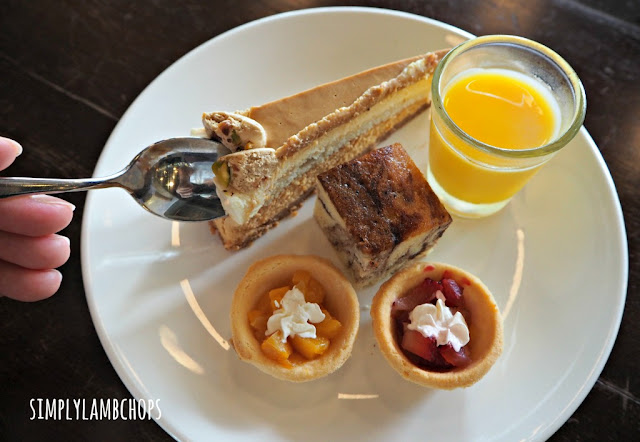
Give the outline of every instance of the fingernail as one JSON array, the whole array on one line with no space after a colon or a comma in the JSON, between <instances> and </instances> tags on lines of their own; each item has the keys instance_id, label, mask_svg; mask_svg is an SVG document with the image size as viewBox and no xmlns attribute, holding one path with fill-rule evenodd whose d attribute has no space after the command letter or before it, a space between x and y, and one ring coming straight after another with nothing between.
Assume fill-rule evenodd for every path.
<instances>
[{"instance_id":1,"label":"fingernail","mask_svg":"<svg viewBox=\"0 0 640 442\"><path fill-rule=\"evenodd\" d=\"M63 278L63 274L57 269L51 269L50 272L54 275L59 278L59 282L61 282Z\"/></svg>"},{"instance_id":2,"label":"fingernail","mask_svg":"<svg viewBox=\"0 0 640 442\"><path fill-rule=\"evenodd\" d=\"M44 194L37 194L35 195L31 195L31 198L39 203L40 203L70 207L73 212L76 207L72 204L66 201L59 198Z\"/></svg>"},{"instance_id":3,"label":"fingernail","mask_svg":"<svg viewBox=\"0 0 640 442\"><path fill-rule=\"evenodd\" d=\"M57 235L58 237L64 241L65 241L66 245L70 246L70 238L62 235Z\"/></svg>"},{"instance_id":4,"label":"fingernail","mask_svg":"<svg viewBox=\"0 0 640 442\"><path fill-rule=\"evenodd\" d=\"M4 137L0 137L0 147L6 148L9 149L13 149L15 152L15 156L19 156L23 151L22 147L19 143L14 140Z\"/></svg>"}]
</instances>

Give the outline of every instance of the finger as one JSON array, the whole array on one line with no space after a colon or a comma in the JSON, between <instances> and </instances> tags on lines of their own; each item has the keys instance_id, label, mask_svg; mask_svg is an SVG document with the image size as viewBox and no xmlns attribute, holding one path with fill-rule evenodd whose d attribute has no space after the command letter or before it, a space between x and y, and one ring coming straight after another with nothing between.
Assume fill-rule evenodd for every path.
<instances>
[{"instance_id":1,"label":"finger","mask_svg":"<svg viewBox=\"0 0 640 442\"><path fill-rule=\"evenodd\" d=\"M61 199L47 195L32 195L30 196L13 197L0 200L0 231L35 237L56 233L64 228L71 222L75 206Z\"/></svg>"},{"instance_id":2,"label":"finger","mask_svg":"<svg viewBox=\"0 0 640 442\"><path fill-rule=\"evenodd\" d=\"M56 268L64 264L68 259L70 255L70 242L68 238L63 236L53 234L40 237L31 237L8 233L0 231L0 260L12 263L30 269L51 269Z\"/></svg>"},{"instance_id":3,"label":"finger","mask_svg":"<svg viewBox=\"0 0 640 442\"><path fill-rule=\"evenodd\" d=\"M13 140L4 137L0 137L0 170L7 168L11 164L12 164L16 157L22 153L22 148L20 144Z\"/></svg>"},{"instance_id":4,"label":"finger","mask_svg":"<svg viewBox=\"0 0 640 442\"><path fill-rule=\"evenodd\" d=\"M4 261L0 261L0 295L6 296L18 300L31 302L47 298L54 294L59 289L63 275L57 270L37 270L27 269Z\"/></svg>"}]
</instances>

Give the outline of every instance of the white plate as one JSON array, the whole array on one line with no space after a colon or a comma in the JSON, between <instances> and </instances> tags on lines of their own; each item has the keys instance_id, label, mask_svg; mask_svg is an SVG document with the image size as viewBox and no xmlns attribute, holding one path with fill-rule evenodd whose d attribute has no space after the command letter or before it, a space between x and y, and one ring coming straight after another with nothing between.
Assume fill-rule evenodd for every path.
<instances>
[{"instance_id":1,"label":"white plate","mask_svg":"<svg viewBox=\"0 0 640 442\"><path fill-rule=\"evenodd\" d=\"M401 379L385 362L375 345L368 310L375 288L358 293L363 310L360 332L351 359L337 372L323 380L297 385L278 381L239 361L227 344L231 332L228 316L232 292L247 268L256 259L276 253L315 254L338 260L311 216L313 201L307 201L297 216L283 222L248 249L233 253L224 250L205 224L174 224L148 214L120 189L90 193L86 207L82 237L83 274L91 313L103 346L121 379L136 398L158 400L162 413L159 424L175 438L193 440L347 439L398 440L427 436L434 440L540 440L548 437L564 423L588 393L603 368L617 333L625 299L628 265L625 232L618 198L606 165L584 128L570 145L534 178L504 211L491 218L478 221L455 220L428 258L458 265L478 275L492 289L505 318L505 352L483 381L468 389L449 392L419 388ZM186 135L205 111L242 109L393 60L456 44L471 35L444 24L413 15L375 9L331 8L292 12L253 22L219 36L187 54L151 83L125 114L105 146L94 175L102 176L120 169L143 147L161 138ZM427 115L421 116L388 140L402 142L424 167Z\"/></svg>"}]
</instances>

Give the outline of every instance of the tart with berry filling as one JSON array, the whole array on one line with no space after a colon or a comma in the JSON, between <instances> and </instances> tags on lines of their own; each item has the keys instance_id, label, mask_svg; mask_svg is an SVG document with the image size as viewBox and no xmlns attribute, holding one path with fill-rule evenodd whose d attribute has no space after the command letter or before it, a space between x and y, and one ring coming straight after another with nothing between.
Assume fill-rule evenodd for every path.
<instances>
[{"instance_id":1,"label":"tart with berry filling","mask_svg":"<svg viewBox=\"0 0 640 442\"><path fill-rule=\"evenodd\" d=\"M359 324L359 303L354 289L341 272L327 260L316 256L278 255L258 261L251 266L237 287L232 301L231 320L233 346L240 359L279 379L296 382L303 382L326 376L341 367L351 354Z\"/></svg>"},{"instance_id":2,"label":"tart with berry filling","mask_svg":"<svg viewBox=\"0 0 640 442\"><path fill-rule=\"evenodd\" d=\"M423 262L408 267L397 273L381 286L373 300L371 311L375 336L381 351L392 367L406 379L424 386L443 389L451 389L470 386L480 380L491 368L502 352L503 342L502 320L497 306L490 291L478 278L459 268L444 264Z\"/></svg>"}]
</instances>

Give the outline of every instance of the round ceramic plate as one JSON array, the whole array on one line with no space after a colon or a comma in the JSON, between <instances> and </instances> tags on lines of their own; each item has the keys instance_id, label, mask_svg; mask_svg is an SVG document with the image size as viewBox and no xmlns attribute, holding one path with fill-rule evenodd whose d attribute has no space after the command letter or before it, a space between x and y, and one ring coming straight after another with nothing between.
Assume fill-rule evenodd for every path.
<instances>
[{"instance_id":1,"label":"round ceramic plate","mask_svg":"<svg viewBox=\"0 0 640 442\"><path fill-rule=\"evenodd\" d=\"M428 258L462 267L479 276L492 290L505 319L505 351L488 375L471 388L455 391L439 391L420 388L401 379L384 360L375 345L368 309L377 286L359 292L363 320L352 356L339 371L322 380L297 385L279 381L238 360L228 342L230 335L229 313L232 293L248 266L258 259L276 253L317 254L338 263L337 257L312 217L313 198L306 202L296 217L285 220L246 250L225 252L218 238L210 234L207 224L177 224L147 214L122 190L108 189L90 193L85 211L82 238L82 266L89 306L99 337L116 371L135 398L155 400L162 411L158 423L175 438L189 440L355 439L398 440L427 436L434 440L544 440L560 427L578 406L594 384L610 352L618 330L625 298L628 266L625 234L619 201L607 167L585 129L498 215L478 221L455 220ZM202 111L244 109L387 62L457 44L470 35L453 27L421 17L376 9L334 8L299 11L270 17L240 27L211 40L180 59L150 84L125 114L105 146L94 174L101 177L120 169L142 148L162 138L188 135L191 128L199 126ZM425 113L387 140L402 143L421 167L425 167L428 118Z\"/></svg>"}]
</instances>

